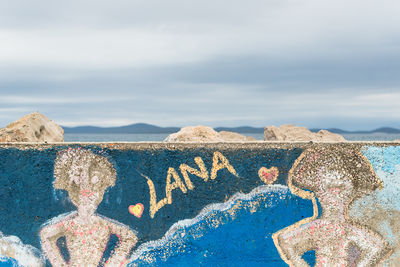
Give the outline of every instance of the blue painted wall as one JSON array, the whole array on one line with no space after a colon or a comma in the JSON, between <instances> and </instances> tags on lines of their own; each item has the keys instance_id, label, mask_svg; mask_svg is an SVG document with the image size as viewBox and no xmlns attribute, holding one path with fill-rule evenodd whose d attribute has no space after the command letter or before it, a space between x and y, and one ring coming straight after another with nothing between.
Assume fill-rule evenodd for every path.
<instances>
[{"instance_id":1,"label":"blue painted wall","mask_svg":"<svg viewBox=\"0 0 400 267\"><path fill-rule=\"evenodd\" d=\"M214 150L200 149L189 149L184 151L163 149L159 150L146 150L142 151L102 149L90 146L88 148L94 151L101 151L113 159L117 174L116 185L109 189L98 209L98 213L128 225L139 232L140 243L161 238L174 222L184 219L195 217L207 204L222 202L237 192L247 193L256 187L263 184L257 174L260 167L277 166L280 171L280 176L276 183L285 185L288 171L293 162L301 153L300 149L288 151L283 150L219 151L227 158L240 176L236 178L225 169L219 171L216 179L205 182L194 175L192 179L195 189L185 194L178 190L173 190L173 204L167 205L159 211L152 220L149 215L149 189L143 174L151 178L155 184L158 198L164 197L166 176L169 166L178 169L181 162L197 168L194 158L201 156L207 168L211 171L212 159ZM0 209L1 215L0 228L4 235L17 235L24 243L39 247L38 233L43 223L61 214L75 210L65 191L56 190L52 187L54 162L58 151L62 151L66 147L59 147L40 151L36 150L0 149L0 195L4 196L4 200L0 202ZM145 211L140 219L128 213L128 206L137 203L144 203Z\"/></svg>"},{"instance_id":2,"label":"blue painted wall","mask_svg":"<svg viewBox=\"0 0 400 267\"><path fill-rule=\"evenodd\" d=\"M101 215L117 221L137 231L139 239L131 260L131 266L187 266L194 262L202 266L286 266L285 262L281 259L271 237L273 233L313 214L311 201L293 195L287 187L288 172L303 150L302 148L284 149L269 148L235 149L217 149L226 157L237 172L237 176L233 175L226 169L218 171L216 179L205 182L199 177L189 175L195 187L184 194L178 188L172 192L173 203L163 207L151 219L149 211L150 196L146 176L154 182L158 200L164 197L167 172L170 167L174 167L183 179L179 171L179 165L184 163L197 169L194 157L201 157L208 171L211 171L213 153L218 150L212 148L163 149L124 149L102 148L95 146L81 146L83 148L108 157L114 165L117 172L117 178L115 186L107 190L97 212ZM35 149L0 148L0 231L6 236L17 236L23 244L30 245L41 251L39 232L46 222L62 214L76 210L75 206L70 202L67 191L53 189L53 180L54 161L58 152L70 147L78 147L78 144L68 146L55 146L41 150ZM258 172L261 167L276 167L279 171L278 179L270 186L265 185L258 176ZM382 167L375 156L383 151L370 148L363 151L376 167L388 172L394 170L390 166ZM129 213L129 206L141 203L145 206L143 215L139 218ZM312 266L315 256L311 252L303 255L307 262ZM5 265L12 259L0 261L0 266ZM167 231L175 224L176 228L173 233ZM210 204L222 204L226 206L216 206L210 208ZM211 220L217 221L219 225L212 225ZM155 245L151 241L161 240Z\"/></svg>"}]
</instances>

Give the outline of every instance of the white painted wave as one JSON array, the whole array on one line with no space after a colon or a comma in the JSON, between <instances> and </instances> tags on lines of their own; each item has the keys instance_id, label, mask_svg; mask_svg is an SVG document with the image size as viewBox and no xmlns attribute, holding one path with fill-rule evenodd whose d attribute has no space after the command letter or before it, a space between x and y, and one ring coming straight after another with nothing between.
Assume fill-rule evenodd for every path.
<instances>
[{"instance_id":1,"label":"white painted wave","mask_svg":"<svg viewBox=\"0 0 400 267\"><path fill-rule=\"evenodd\" d=\"M253 189L249 194L237 193L224 203L211 204L205 207L195 218L182 220L172 225L166 233L161 239L144 243L138 247L130 258L131 266L135 266L137 260L151 264L155 263L155 258L148 254L152 251L156 251L158 247L163 249L162 259L165 260L169 257L178 253L184 250L185 236L190 236L196 238L202 237L202 230L206 227L216 228L222 224L228 219L234 219L239 210L248 209L252 212L256 211L260 205L270 206L274 205L273 201L267 193L277 193L285 196L289 191L288 186L278 185L263 185ZM171 249L165 249L169 247Z\"/></svg>"},{"instance_id":2,"label":"white painted wave","mask_svg":"<svg viewBox=\"0 0 400 267\"><path fill-rule=\"evenodd\" d=\"M5 236L0 231L0 262L8 260L8 258L14 259L18 264L18 266L34 267L41 266L45 266L45 258L38 249L30 245L23 244L19 238L15 236Z\"/></svg>"}]
</instances>

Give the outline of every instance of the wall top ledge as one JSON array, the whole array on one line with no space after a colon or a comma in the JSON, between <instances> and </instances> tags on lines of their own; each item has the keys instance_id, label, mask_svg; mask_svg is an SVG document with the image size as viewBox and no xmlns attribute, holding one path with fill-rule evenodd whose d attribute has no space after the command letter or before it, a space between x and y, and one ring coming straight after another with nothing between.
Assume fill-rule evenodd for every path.
<instances>
[{"instance_id":1,"label":"wall top ledge","mask_svg":"<svg viewBox=\"0 0 400 267\"><path fill-rule=\"evenodd\" d=\"M377 146L381 147L394 146L400 146L400 142L396 141L363 141L341 142L299 142L261 141L253 141L251 142L208 142L198 143L194 142L176 143L152 142L70 142L48 143L33 143L29 142L23 143L0 143L0 149L15 148L23 150L26 149L44 149L70 147L80 146L85 147L95 146L104 148L125 150L130 149L138 150L159 149L163 149L180 150L197 148L234 149L252 149L275 148L287 149L298 148L307 148L317 146L338 146L360 148L364 146Z\"/></svg>"}]
</instances>

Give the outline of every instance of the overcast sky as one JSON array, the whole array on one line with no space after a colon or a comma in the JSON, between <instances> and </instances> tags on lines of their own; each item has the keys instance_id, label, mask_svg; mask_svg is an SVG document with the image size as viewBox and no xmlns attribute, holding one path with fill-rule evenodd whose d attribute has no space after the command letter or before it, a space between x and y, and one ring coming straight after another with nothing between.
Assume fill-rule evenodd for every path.
<instances>
[{"instance_id":1,"label":"overcast sky","mask_svg":"<svg viewBox=\"0 0 400 267\"><path fill-rule=\"evenodd\" d=\"M64 126L89 125L112 126L143 122L164 126L206 125L213 126L237 126L242 125L261 126L291 123L309 127L338 127L350 130L376 128L382 126L400 127L400 0L262 0L258 1L228 0L169 0L155 1L119 0L107 1L3 0L0 4L0 128L28 113L38 110Z\"/></svg>"}]
</instances>

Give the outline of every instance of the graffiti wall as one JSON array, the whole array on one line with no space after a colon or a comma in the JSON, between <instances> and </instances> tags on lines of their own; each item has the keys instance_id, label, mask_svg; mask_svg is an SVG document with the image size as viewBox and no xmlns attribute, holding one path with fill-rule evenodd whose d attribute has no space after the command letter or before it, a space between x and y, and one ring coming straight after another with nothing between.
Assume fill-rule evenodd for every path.
<instances>
[{"instance_id":1,"label":"graffiti wall","mask_svg":"<svg viewBox=\"0 0 400 267\"><path fill-rule=\"evenodd\" d=\"M0 145L0 266L378 266L400 266L400 145L393 143L308 144L304 143L191 144L129 143L130 144Z\"/></svg>"}]
</instances>

